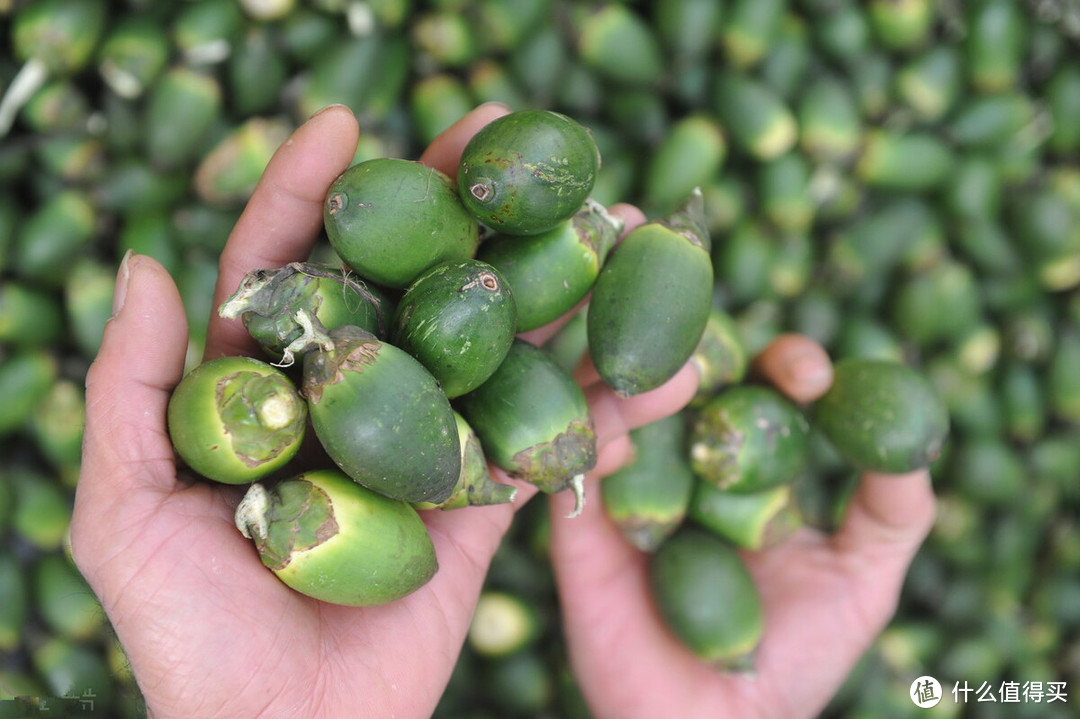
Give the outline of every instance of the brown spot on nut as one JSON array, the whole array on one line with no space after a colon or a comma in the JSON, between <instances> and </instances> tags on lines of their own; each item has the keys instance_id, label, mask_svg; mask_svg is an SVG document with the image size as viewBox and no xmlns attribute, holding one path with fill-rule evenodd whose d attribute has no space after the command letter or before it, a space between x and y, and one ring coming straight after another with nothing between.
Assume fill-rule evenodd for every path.
<instances>
[{"instance_id":1,"label":"brown spot on nut","mask_svg":"<svg viewBox=\"0 0 1080 719\"><path fill-rule=\"evenodd\" d=\"M494 190L490 183L484 182L478 182L469 187L469 192L478 202L487 202L494 194Z\"/></svg>"}]
</instances>

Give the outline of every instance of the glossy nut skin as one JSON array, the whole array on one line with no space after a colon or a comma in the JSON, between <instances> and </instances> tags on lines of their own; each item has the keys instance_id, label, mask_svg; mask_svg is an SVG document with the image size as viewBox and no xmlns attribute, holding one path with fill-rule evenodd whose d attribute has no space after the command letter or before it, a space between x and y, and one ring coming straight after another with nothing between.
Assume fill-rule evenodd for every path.
<instances>
[{"instance_id":1,"label":"glossy nut skin","mask_svg":"<svg viewBox=\"0 0 1080 719\"><path fill-rule=\"evenodd\" d=\"M605 478L600 487L606 513L628 541L642 551L652 552L681 525L686 517L696 479L686 454L687 416L680 412L631 430L630 438L634 446L634 455L631 462Z\"/></svg>"},{"instance_id":2,"label":"glossy nut skin","mask_svg":"<svg viewBox=\"0 0 1080 719\"><path fill-rule=\"evenodd\" d=\"M495 267L508 282L517 302L517 331L524 332L538 328L558 318L575 307L589 293L601 268L623 227L622 221L611 215L598 203L588 200L580 211L547 231L526 237L502 234L487 238L478 251L477 258Z\"/></svg>"},{"instance_id":3,"label":"glossy nut skin","mask_svg":"<svg viewBox=\"0 0 1080 719\"><path fill-rule=\"evenodd\" d=\"M461 459L457 427L452 407L433 376L408 353L356 327L345 326L330 333L333 348L316 350L305 355L302 388L316 436L332 460L353 480L373 490L405 502L442 502L451 495L460 475Z\"/></svg>"},{"instance_id":4,"label":"glossy nut skin","mask_svg":"<svg viewBox=\"0 0 1080 719\"><path fill-rule=\"evenodd\" d=\"M253 541L264 565L291 588L315 599L347 606L370 606L392 602L413 592L431 580L438 566L433 544L416 510L407 503L391 499L362 487L337 470L320 470L305 473L268 486L253 484L237 509L235 519L238 529Z\"/></svg>"},{"instance_id":5,"label":"glossy nut skin","mask_svg":"<svg viewBox=\"0 0 1080 719\"><path fill-rule=\"evenodd\" d=\"M701 659L719 668L737 671L753 670L754 653L765 629L761 601L749 572L732 546L702 529L688 525L682 528L662 544L651 557L649 569L650 588L657 607L667 626L684 645Z\"/></svg>"},{"instance_id":6,"label":"glossy nut skin","mask_svg":"<svg viewBox=\"0 0 1080 719\"><path fill-rule=\"evenodd\" d=\"M794 500L792 485L786 484L762 491L741 493L724 491L705 481L696 482L687 514L697 524L738 547L755 550L776 546L803 524Z\"/></svg>"},{"instance_id":7,"label":"glossy nut skin","mask_svg":"<svg viewBox=\"0 0 1080 719\"><path fill-rule=\"evenodd\" d=\"M172 392L167 411L168 429L174 447L180 456L192 469L208 479L229 484L249 483L285 466L298 451L305 431L307 412L306 404L289 378L278 369L262 361L246 357L223 357L205 362L187 374Z\"/></svg>"},{"instance_id":8,"label":"glossy nut skin","mask_svg":"<svg viewBox=\"0 0 1080 719\"><path fill-rule=\"evenodd\" d=\"M456 400L458 409L477 433L489 459L512 476L532 483L545 492L552 493L571 487L596 463L596 437L588 405L581 389L568 372L543 350L516 338L510 351L498 370L480 387Z\"/></svg>"},{"instance_id":9,"label":"glossy nut skin","mask_svg":"<svg viewBox=\"0 0 1080 719\"><path fill-rule=\"evenodd\" d=\"M799 407L771 387L759 385L736 385L721 391L699 409L690 432L690 462L699 477L722 490L740 492L755 492L791 483L808 464L810 426Z\"/></svg>"},{"instance_id":10,"label":"glossy nut skin","mask_svg":"<svg viewBox=\"0 0 1080 719\"><path fill-rule=\"evenodd\" d=\"M459 165L457 182L458 192L465 207L480 222L505 234L530 235L550 229L579 210L593 188L600 162L599 153L591 136L583 126L565 115L545 110L524 110L500 117L479 130L465 147Z\"/></svg>"},{"instance_id":11,"label":"glossy nut skin","mask_svg":"<svg viewBox=\"0 0 1080 719\"><path fill-rule=\"evenodd\" d=\"M492 477L480 440L462 415L455 412L461 450L462 469L453 492L449 498L440 503L418 502L413 505L416 509L429 510L433 509L448 510L458 509L469 506L482 506L512 502L517 491L513 486L495 481Z\"/></svg>"},{"instance_id":12,"label":"glossy nut skin","mask_svg":"<svg viewBox=\"0 0 1080 719\"><path fill-rule=\"evenodd\" d=\"M428 268L445 261L467 259L474 255L479 237L479 226L461 204L452 181L442 172L414 161L389 158L375 158L351 166L333 182L327 193L323 208L324 224L330 243L346 264L365 278L387 287L404 288Z\"/></svg>"},{"instance_id":13,"label":"glossy nut skin","mask_svg":"<svg viewBox=\"0 0 1080 719\"><path fill-rule=\"evenodd\" d=\"M600 376L619 396L630 396L656 388L672 377L692 355L702 337L709 317L713 292L713 270L709 250L709 237L704 225L702 194L697 191L679 211L664 219L648 222L633 229L615 249L599 273L589 303L587 325L590 354Z\"/></svg>"},{"instance_id":14,"label":"glossy nut skin","mask_svg":"<svg viewBox=\"0 0 1080 719\"><path fill-rule=\"evenodd\" d=\"M948 436L949 420L947 409L927 380L913 368L896 361L848 357L835 363L833 385L813 406L813 421L843 457L860 469L890 473L905 473L928 466L939 455Z\"/></svg>"},{"instance_id":15,"label":"glossy nut skin","mask_svg":"<svg viewBox=\"0 0 1080 719\"><path fill-rule=\"evenodd\" d=\"M447 396L453 398L475 389L495 371L509 350L516 330L517 304L510 287L497 269L481 261L470 259L439 264L425 272L411 284L399 303L391 324L390 341L420 361L434 376Z\"/></svg>"}]
</instances>

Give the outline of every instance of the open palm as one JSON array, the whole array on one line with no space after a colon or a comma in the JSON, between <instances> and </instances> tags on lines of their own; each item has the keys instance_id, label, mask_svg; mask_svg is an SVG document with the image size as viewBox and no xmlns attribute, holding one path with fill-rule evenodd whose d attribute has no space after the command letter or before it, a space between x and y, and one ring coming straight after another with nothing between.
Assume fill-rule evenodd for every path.
<instances>
[{"instance_id":1,"label":"open palm","mask_svg":"<svg viewBox=\"0 0 1080 719\"><path fill-rule=\"evenodd\" d=\"M926 470L902 476L864 473L841 528L832 536L805 528L776 547L743 554L762 599L766 632L757 650L753 674L724 673L698 660L667 628L651 600L647 572L648 556L631 547L599 506L591 506L572 524L560 518L566 507L565 497L553 497L552 551L570 657L584 693L597 719L675 717L809 719L818 715L895 611L904 575L934 519L934 499ZM831 381L831 364L821 347L804 337L785 335L774 340L755 361L758 374L799 403L821 396Z\"/></svg>"},{"instance_id":2,"label":"open palm","mask_svg":"<svg viewBox=\"0 0 1080 719\"><path fill-rule=\"evenodd\" d=\"M251 544L235 529L232 516L243 489L216 485L179 473L164 423L168 398L182 373L188 333L181 298L169 275L150 257L128 256L119 271L114 310L99 354L87 376L88 411L83 463L73 519L72 544L76 562L100 598L127 654L152 716L321 716L429 716L455 666L489 562L513 516L513 505L424 513L441 568L429 583L405 599L383 606L359 609L326 604L294 593L262 566ZM307 258L321 228L323 199L328 185L352 161L359 131L353 114L343 107L331 107L306 122L277 152L222 252L215 306L236 287L244 273ZM692 395L695 374L688 369L649 396L621 404L605 401L606 415L597 419L602 465L616 466L626 459L626 429L677 410ZM475 131L507 109L496 104L476 108L431 145L420 160L453 175L463 146ZM213 318L208 328L206 357L257 353L241 324ZM535 493L522 485L515 507Z\"/></svg>"},{"instance_id":3,"label":"open palm","mask_svg":"<svg viewBox=\"0 0 1080 719\"><path fill-rule=\"evenodd\" d=\"M82 468L71 527L75 561L97 593L124 648L152 717L429 716L440 699L461 648L489 563L518 507L536 492L522 484L515 504L423 513L441 568L428 584L402 600L373 608L346 608L309 599L287 588L262 566L253 547L234 527L232 515L243 488L214 485L179 472L164 423L169 395L183 373L188 329L179 292L166 271L148 256L128 256L118 274L114 307L99 354L87 375L87 417ZM716 675L676 643L660 624L644 587L645 558L623 542L594 499L580 518L564 520L573 498L554 495L553 551L572 658L583 688L598 717L718 716L720 707L742 716L809 716L824 703L892 610L902 574L932 515L932 498L924 481L866 477L844 531L830 538L806 534L750 559L766 603L767 635L758 655L758 681ZM358 136L357 120L346 108L331 107L307 121L276 153L221 254L215 306L231 293L246 272L306 259L321 230L323 197L332 180L351 163ZM696 389L696 372L688 365L661 388L625 400L614 396L587 367L576 376L590 402L601 450L590 483L622 466L632 454L628 431L683 408ZM484 104L433 142L420 160L453 176L462 149L472 133L508 109ZM206 357L257 353L242 325L213 318L208 327ZM762 356L764 374L795 397L801 386L785 384L783 367L798 366L803 345L778 340ZM617 205L628 226L644 220L638 210ZM820 354L801 365L819 372L830 367ZM541 343L554 329L530 332L527 339Z\"/></svg>"}]
</instances>

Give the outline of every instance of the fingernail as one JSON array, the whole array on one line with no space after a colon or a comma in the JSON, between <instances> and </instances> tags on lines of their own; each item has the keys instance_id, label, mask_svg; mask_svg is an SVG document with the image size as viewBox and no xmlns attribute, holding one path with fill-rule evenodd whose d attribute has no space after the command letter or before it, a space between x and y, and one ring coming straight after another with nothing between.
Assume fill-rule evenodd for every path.
<instances>
[{"instance_id":1,"label":"fingernail","mask_svg":"<svg viewBox=\"0 0 1080 719\"><path fill-rule=\"evenodd\" d=\"M130 275L130 260L133 255L133 250L128 249L125 253L120 263L115 284L112 311L112 316L115 317L122 310L126 297Z\"/></svg>"},{"instance_id":2,"label":"fingernail","mask_svg":"<svg viewBox=\"0 0 1080 719\"><path fill-rule=\"evenodd\" d=\"M347 108L347 106L341 103L333 103L323 107L315 112L309 116L308 120L311 120L334 108Z\"/></svg>"}]
</instances>

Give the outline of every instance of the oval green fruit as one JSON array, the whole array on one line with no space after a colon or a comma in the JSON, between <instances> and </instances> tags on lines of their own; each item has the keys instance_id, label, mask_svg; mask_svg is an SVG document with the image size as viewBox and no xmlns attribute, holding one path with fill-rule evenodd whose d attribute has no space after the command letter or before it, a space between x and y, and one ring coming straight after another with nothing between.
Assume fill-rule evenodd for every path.
<instances>
[{"instance_id":1,"label":"oval green fruit","mask_svg":"<svg viewBox=\"0 0 1080 719\"><path fill-rule=\"evenodd\" d=\"M949 426L948 411L930 383L915 369L896 361L853 357L838 361L834 367L833 386L814 404L813 421L841 456L860 469L888 473L904 473L928 466L940 453L947 438Z\"/></svg>"},{"instance_id":2,"label":"oval green fruit","mask_svg":"<svg viewBox=\"0 0 1080 719\"><path fill-rule=\"evenodd\" d=\"M79 70L92 60L99 39L106 26L108 11L107 4L98 0L87 2L73 2L65 0L45 0L21 8L13 17L10 33L14 56L23 61L36 60L44 62L51 73L70 74Z\"/></svg>"},{"instance_id":3,"label":"oval green fruit","mask_svg":"<svg viewBox=\"0 0 1080 719\"><path fill-rule=\"evenodd\" d=\"M331 332L332 349L317 349L305 355L302 388L316 436L332 460L355 481L386 496L407 502L442 502L452 494L462 468L457 428L451 405L433 376L411 355L363 330L348 325Z\"/></svg>"},{"instance_id":4,"label":"oval green fruit","mask_svg":"<svg viewBox=\"0 0 1080 719\"><path fill-rule=\"evenodd\" d=\"M62 335L64 325L63 310L59 297L54 293L39 289L24 281L8 278L0 289L0 342L12 347L39 347L55 343Z\"/></svg>"},{"instance_id":5,"label":"oval green fruit","mask_svg":"<svg viewBox=\"0 0 1080 719\"><path fill-rule=\"evenodd\" d=\"M688 510L689 517L695 522L723 539L740 547L755 550L775 546L788 537L803 524L793 497L793 487L786 484L755 492L738 493L722 490L703 480L696 483Z\"/></svg>"},{"instance_id":6,"label":"oval green fruit","mask_svg":"<svg viewBox=\"0 0 1080 719\"><path fill-rule=\"evenodd\" d=\"M44 348L32 348L17 351L0 358L0 395L5 399L0 409L0 439L19 431L32 417L36 407L45 399L59 376L59 362L52 352Z\"/></svg>"},{"instance_id":7,"label":"oval green fruit","mask_svg":"<svg viewBox=\"0 0 1080 719\"><path fill-rule=\"evenodd\" d=\"M446 510L457 509L468 506L482 506L512 502L516 494L516 488L496 481L491 476L486 457L479 439L462 415L454 411L461 448L461 472L452 494L441 503L423 502L413 503L416 509L439 509Z\"/></svg>"},{"instance_id":8,"label":"oval green fruit","mask_svg":"<svg viewBox=\"0 0 1080 719\"><path fill-rule=\"evenodd\" d=\"M329 331L344 325L357 326L379 336L385 335L388 322L388 302L380 293L361 281L353 272L329 266L297 262L275 269L259 269L246 274L237 289L219 308L218 315L227 319L240 317L246 330L266 352L280 360L278 366L290 366L294 361L294 354L308 351L325 342Z\"/></svg>"},{"instance_id":9,"label":"oval green fruit","mask_svg":"<svg viewBox=\"0 0 1080 719\"><path fill-rule=\"evenodd\" d=\"M746 373L749 361L745 347L735 320L732 316L719 307L714 306L710 311L702 336L690 359L699 373L699 387L692 403L699 405L705 402L723 387L741 382Z\"/></svg>"},{"instance_id":10,"label":"oval green fruit","mask_svg":"<svg viewBox=\"0 0 1080 719\"><path fill-rule=\"evenodd\" d=\"M589 70L612 83L609 89L622 86L653 88L664 74L663 54L656 32L641 14L621 4L606 4L596 7L571 7L573 11L581 10L580 15L567 23L574 31L575 54Z\"/></svg>"},{"instance_id":11,"label":"oval green fruit","mask_svg":"<svg viewBox=\"0 0 1080 719\"><path fill-rule=\"evenodd\" d=\"M1016 86L1024 71L1024 59L1030 32L1030 23L1023 7L1009 0L985 0L979 3L971 3L965 10L965 23L967 30L964 44L965 56L965 69L970 83L977 92L987 93L1004 90Z\"/></svg>"},{"instance_id":12,"label":"oval green fruit","mask_svg":"<svg viewBox=\"0 0 1080 719\"><path fill-rule=\"evenodd\" d=\"M916 192L936 189L948 181L957 161L956 156L949 144L936 134L911 131L900 132L878 128L867 131L856 164L855 174L868 187L877 189Z\"/></svg>"},{"instance_id":13,"label":"oval green fruit","mask_svg":"<svg viewBox=\"0 0 1080 719\"><path fill-rule=\"evenodd\" d=\"M236 511L236 525L245 536L253 540L263 563L290 588L316 599L346 606L369 606L388 603L408 595L427 583L438 569L433 544L419 515L410 505L366 489L336 470L322 470L305 473L272 485L252 484Z\"/></svg>"},{"instance_id":14,"label":"oval green fruit","mask_svg":"<svg viewBox=\"0 0 1080 719\"><path fill-rule=\"evenodd\" d=\"M782 97L765 82L750 75L727 71L717 75L714 81L713 107L733 145L759 161L767 161L784 154L794 147L798 139L799 129L797 119Z\"/></svg>"},{"instance_id":15,"label":"oval green fruit","mask_svg":"<svg viewBox=\"0 0 1080 719\"><path fill-rule=\"evenodd\" d=\"M31 595L27 573L9 548L0 553L0 650L14 654L23 643L26 624L32 608Z\"/></svg>"},{"instance_id":16,"label":"oval green fruit","mask_svg":"<svg viewBox=\"0 0 1080 719\"><path fill-rule=\"evenodd\" d=\"M553 321L572 309L584 298L593 285L602 265L622 230L623 221L608 214L600 204L587 200L581 210L547 231L526 237L502 234L486 239L478 251L477 258L492 265L507 279L516 300L518 309L517 330L523 332L538 328Z\"/></svg>"},{"instance_id":17,"label":"oval green fruit","mask_svg":"<svg viewBox=\"0 0 1080 719\"><path fill-rule=\"evenodd\" d=\"M135 15L117 19L111 25L97 52L97 68L102 79L116 95L129 99L140 97L165 69L169 59L169 41L166 28L162 24L147 17Z\"/></svg>"},{"instance_id":18,"label":"oval green fruit","mask_svg":"<svg viewBox=\"0 0 1080 719\"><path fill-rule=\"evenodd\" d=\"M105 616L101 605L84 578L63 553L54 553L40 556L32 569L32 585L36 608L48 628L58 635L78 641L90 641L99 635L105 624Z\"/></svg>"},{"instance_id":19,"label":"oval green fruit","mask_svg":"<svg viewBox=\"0 0 1080 719\"><path fill-rule=\"evenodd\" d=\"M562 694L556 695L556 679L552 671L548 657L538 648L527 648L504 657L482 663L477 674L477 684L486 688L486 698L498 716L539 716L554 703L561 701Z\"/></svg>"},{"instance_id":20,"label":"oval green fruit","mask_svg":"<svg viewBox=\"0 0 1080 719\"><path fill-rule=\"evenodd\" d=\"M730 545L701 529L687 526L681 529L663 543L652 556L649 568L650 589L662 617L675 636L701 659L721 669L752 671L754 653L763 633L764 622L760 599L751 577L741 558Z\"/></svg>"},{"instance_id":21,"label":"oval green fruit","mask_svg":"<svg viewBox=\"0 0 1080 719\"><path fill-rule=\"evenodd\" d=\"M587 401L581 388L567 371L543 350L516 338L504 361L485 383L457 400L459 410L476 432L489 459L512 476L532 483L548 494L571 488L582 503L581 486L584 474L595 465L597 452L596 437Z\"/></svg>"},{"instance_id":22,"label":"oval green fruit","mask_svg":"<svg viewBox=\"0 0 1080 719\"><path fill-rule=\"evenodd\" d=\"M47 689L48 695L54 697L88 697L93 694L95 706L109 707L113 705L117 685L110 673L100 649L91 643L52 635L32 647L30 655L35 675L40 677Z\"/></svg>"},{"instance_id":23,"label":"oval green fruit","mask_svg":"<svg viewBox=\"0 0 1080 719\"><path fill-rule=\"evenodd\" d=\"M535 603L515 593L487 588L478 598L469 628L467 640L470 648L485 657L502 658L516 653L532 645L539 637L543 628L542 618Z\"/></svg>"},{"instance_id":24,"label":"oval green fruit","mask_svg":"<svg viewBox=\"0 0 1080 719\"><path fill-rule=\"evenodd\" d=\"M704 225L703 200L700 192L695 192L680 210L665 219L648 222L632 230L612 253L600 272L593 289L587 317L590 354L600 376L617 394L626 397L656 388L672 377L692 355L704 332L711 309L713 290L713 271L707 230Z\"/></svg>"},{"instance_id":25,"label":"oval green fruit","mask_svg":"<svg viewBox=\"0 0 1080 719\"><path fill-rule=\"evenodd\" d=\"M728 150L726 137L717 120L704 113L694 113L674 121L666 134L649 154L642 192L646 208L654 208L658 214L667 214L675 210L694 189L711 181L719 172L726 158Z\"/></svg>"},{"instance_id":26,"label":"oval green fruit","mask_svg":"<svg viewBox=\"0 0 1080 719\"><path fill-rule=\"evenodd\" d=\"M867 5L867 18L880 43L885 49L907 51L923 46L928 40L935 18L934 4L928 0L872 0Z\"/></svg>"},{"instance_id":27,"label":"oval green fruit","mask_svg":"<svg viewBox=\"0 0 1080 719\"><path fill-rule=\"evenodd\" d=\"M602 480L601 489L605 509L608 516L632 545L643 551L652 552L680 526L686 516L696 479L687 457L686 446L686 416L680 412L634 429L629 433L635 452L630 463Z\"/></svg>"},{"instance_id":28,"label":"oval green fruit","mask_svg":"<svg viewBox=\"0 0 1080 719\"><path fill-rule=\"evenodd\" d=\"M298 452L305 430L308 408L291 380L281 371L262 361L246 357L222 357L202 363L186 375L172 392L167 411L168 429L173 445L180 456L194 471L209 479L228 484L241 484L254 481L284 466Z\"/></svg>"},{"instance_id":29,"label":"oval green fruit","mask_svg":"<svg viewBox=\"0 0 1080 719\"><path fill-rule=\"evenodd\" d=\"M425 272L412 283L399 302L391 324L390 341L420 361L437 380L447 397L452 398L470 391L485 381L497 368L509 350L516 330L517 306L509 285L496 268L486 263L472 259L439 264Z\"/></svg>"},{"instance_id":30,"label":"oval green fruit","mask_svg":"<svg viewBox=\"0 0 1080 719\"><path fill-rule=\"evenodd\" d=\"M404 288L425 270L441 262L471 258L475 253L479 236L479 226L460 201L452 181L442 172L414 161L390 158L375 158L353 165L338 177L329 188L324 205L324 225L331 245L346 264L366 278L389 287Z\"/></svg>"},{"instance_id":31,"label":"oval green fruit","mask_svg":"<svg viewBox=\"0 0 1080 719\"><path fill-rule=\"evenodd\" d=\"M699 410L691 430L689 453L694 471L704 480L723 490L743 492L759 491L792 482L807 465L809 448L809 425L801 410L790 401L769 387L754 385L736 385L719 392Z\"/></svg>"},{"instance_id":32,"label":"oval green fruit","mask_svg":"<svg viewBox=\"0 0 1080 719\"><path fill-rule=\"evenodd\" d=\"M50 552L61 549L69 532L71 520L70 491L57 483L53 477L41 470L16 460L3 468L4 481L15 490L8 498L14 500L10 524L16 535L26 544L41 552Z\"/></svg>"},{"instance_id":33,"label":"oval green fruit","mask_svg":"<svg viewBox=\"0 0 1080 719\"><path fill-rule=\"evenodd\" d=\"M567 371L572 373L580 364L587 353L587 304L573 313L559 328L552 337L545 342L543 347L555 360L562 367Z\"/></svg>"},{"instance_id":34,"label":"oval green fruit","mask_svg":"<svg viewBox=\"0 0 1080 719\"><path fill-rule=\"evenodd\" d=\"M593 138L583 125L562 114L545 110L522 110L496 119L481 129L467 144L460 159L457 182L459 195L467 210L482 223L505 234L528 235L546 231L578 211L592 190L600 163L599 153Z\"/></svg>"},{"instance_id":35,"label":"oval green fruit","mask_svg":"<svg viewBox=\"0 0 1080 719\"><path fill-rule=\"evenodd\" d=\"M224 93L222 83L216 75L204 72L185 63L177 63L164 71L147 91L141 125L143 153L155 167L165 171L178 171L195 162L206 150L206 144L218 120L223 118Z\"/></svg>"}]
</instances>

